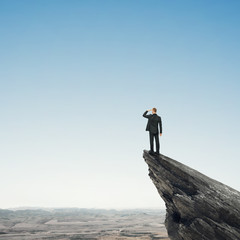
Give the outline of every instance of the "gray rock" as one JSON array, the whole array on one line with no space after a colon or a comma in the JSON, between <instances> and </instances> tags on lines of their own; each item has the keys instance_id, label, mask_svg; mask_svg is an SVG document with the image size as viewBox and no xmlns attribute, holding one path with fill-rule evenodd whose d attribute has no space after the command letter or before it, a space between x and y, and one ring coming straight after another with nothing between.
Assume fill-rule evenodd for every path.
<instances>
[{"instance_id":1,"label":"gray rock","mask_svg":"<svg viewBox=\"0 0 240 240\"><path fill-rule=\"evenodd\" d=\"M206 176L195 170L163 155L155 156L150 155L148 151L144 150L143 157L149 167L149 175L166 205L166 216L165 223L170 239L175 240L240 240L240 193L234 189Z\"/></svg>"}]
</instances>

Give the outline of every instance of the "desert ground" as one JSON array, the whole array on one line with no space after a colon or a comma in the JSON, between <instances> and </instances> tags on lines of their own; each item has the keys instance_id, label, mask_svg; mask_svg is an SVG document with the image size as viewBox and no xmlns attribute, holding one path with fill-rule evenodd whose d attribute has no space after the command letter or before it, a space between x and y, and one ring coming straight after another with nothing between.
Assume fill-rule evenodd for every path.
<instances>
[{"instance_id":1,"label":"desert ground","mask_svg":"<svg viewBox=\"0 0 240 240\"><path fill-rule=\"evenodd\" d=\"M165 240L169 239L164 224L165 210L120 210L122 211L114 210L84 209L75 209L32 209L12 210L0 209L0 240L35 240L46 239L69 240L123 240L140 239L144 240L153 239L158 239Z\"/></svg>"}]
</instances>

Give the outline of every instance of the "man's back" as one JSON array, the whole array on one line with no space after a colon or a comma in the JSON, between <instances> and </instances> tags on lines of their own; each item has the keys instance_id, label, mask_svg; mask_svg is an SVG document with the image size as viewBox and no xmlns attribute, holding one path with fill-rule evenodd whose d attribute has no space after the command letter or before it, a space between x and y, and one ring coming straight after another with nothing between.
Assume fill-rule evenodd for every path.
<instances>
[{"instance_id":1,"label":"man's back","mask_svg":"<svg viewBox=\"0 0 240 240\"><path fill-rule=\"evenodd\" d=\"M146 127L146 131L149 131L153 133L158 133L159 131L158 129L158 125L159 123L160 133L162 133L162 124L161 117L159 116L155 113L156 114L151 114L147 115L148 110L142 115L146 118L148 118L148 122Z\"/></svg>"},{"instance_id":2,"label":"man's back","mask_svg":"<svg viewBox=\"0 0 240 240\"><path fill-rule=\"evenodd\" d=\"M159 132L158 128L158 124L162 123L161 122L161 120L160 116L159 116L156 114L152 114L151 118L149 118L149 131L151 131L153 133L157 133ZM160 126L160 130L161 132L161 128Z\"/></svg>"}]
</instances>

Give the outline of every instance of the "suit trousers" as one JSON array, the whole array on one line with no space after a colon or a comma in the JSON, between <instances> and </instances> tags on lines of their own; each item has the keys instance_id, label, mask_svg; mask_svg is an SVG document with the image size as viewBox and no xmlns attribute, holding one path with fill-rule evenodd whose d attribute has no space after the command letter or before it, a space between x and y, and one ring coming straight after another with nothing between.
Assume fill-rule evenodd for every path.
<instances>
[{"instance_id":1,"label":"suit trousers","mask_svg":"<svg viewBox=\"0 0 240 240\"><path fill-rule=\"evenodd\" d=\"M155 137L156 148L156 152L159 153L160 151L159 135L159 133L153 133L149 131L150 143L150 147L151 151L154 151L154 139Z\"/></svg>"}]
</instances>

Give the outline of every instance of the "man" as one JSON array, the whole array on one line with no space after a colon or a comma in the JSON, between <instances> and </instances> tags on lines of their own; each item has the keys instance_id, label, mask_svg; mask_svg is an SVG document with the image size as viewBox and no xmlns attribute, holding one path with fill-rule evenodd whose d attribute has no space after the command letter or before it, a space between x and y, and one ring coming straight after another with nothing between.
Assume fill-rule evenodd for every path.
<instances>
[{"instance_id":1,"label":"man","mask_svg":"<svg viewBox=\"0 0 240 240\"><path fill-rule=\"evenodd\" d=\"M155 154L159 155L160 153L159 135L158 135L159 133L161 137L162 135L162 124L161 117L156 114L157 110L155 107L144 112L143 117L148 118L148 122L146 127L146 131L149 131L150 145L150 149L149 153L152 154L156 153ZM156 152L154 152L153 143L155 137L156 148ZM147 115L148 111L152 111L152 114ZM159 131L158 126L159 125L160 130L160 134Z\"/></svg>"}]
</instances>

